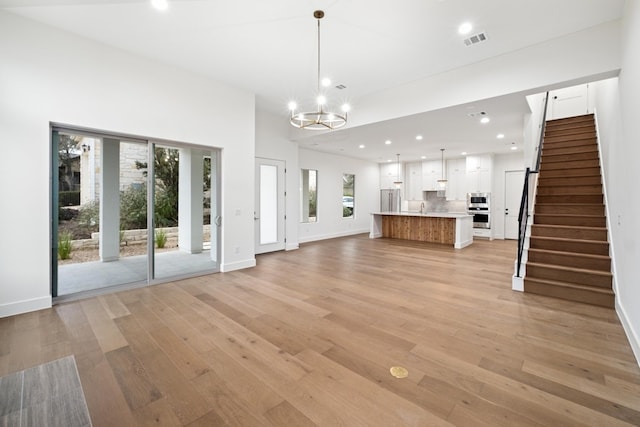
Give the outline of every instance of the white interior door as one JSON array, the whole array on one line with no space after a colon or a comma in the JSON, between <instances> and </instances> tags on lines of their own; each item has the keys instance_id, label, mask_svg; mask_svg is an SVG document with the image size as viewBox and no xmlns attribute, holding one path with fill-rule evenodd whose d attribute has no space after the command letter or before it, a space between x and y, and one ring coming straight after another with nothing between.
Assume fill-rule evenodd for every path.
<instances>
[{"instance_id":1,"label":"white interior door","mask_svg":"<svg viewBox=\"0 0 640 427\"><path fill-rule=\"evenodd\" d=\"M255 228L255 254L257 254L285 249L285 162L280 160L256 158L256 187L254 220Z\"/></svg>"},{"instance_id":2,"label":"white interior door","mask_svg":"<svg viewBox=\"0 0 640 427\"><path fill-rule=\"evenodd\" d=\"M588 114L588 85L585 84L557 90L550 92L551 107L549 113L549 119L557 119L581 115Z\"/></svg>"},{"instance_id":3,"label":"white interior door","mask_svg":"<svg viewBox=\"0 0 640 427\"><path fill-rule=\"evenodd\" d=\"M518 239L519 230L518 219L524 181L524 171L505 171L505 239Z\"/></svg>"}]
</instances>

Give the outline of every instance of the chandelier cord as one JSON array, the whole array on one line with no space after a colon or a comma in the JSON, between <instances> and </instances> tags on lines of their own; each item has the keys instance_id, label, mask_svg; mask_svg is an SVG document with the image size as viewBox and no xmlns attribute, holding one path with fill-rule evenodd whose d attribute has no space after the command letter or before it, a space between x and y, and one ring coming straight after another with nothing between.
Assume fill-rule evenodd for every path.
<instances>
[{"instance_id":1,"label":"chandelier cord","mask_svg":"<svg viewBox=\"0 0 640 427\"><path fill-rule=\"evenodd\" d=\"M318 28L317 41L317 47L318 45L317 54L317 96L320 96L320 65L320 18L318 18L317 21Z\"/></svg>"}]
</instances>

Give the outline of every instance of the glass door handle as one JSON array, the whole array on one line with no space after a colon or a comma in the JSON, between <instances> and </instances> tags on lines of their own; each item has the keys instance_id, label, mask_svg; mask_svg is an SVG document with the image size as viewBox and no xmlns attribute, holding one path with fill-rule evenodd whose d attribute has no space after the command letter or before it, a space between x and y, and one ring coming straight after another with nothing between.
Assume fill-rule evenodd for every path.
<instances>
[{"instance_id":1,"label":"glass door handle","mask_svg":"<svg viewBox=\"0 0 640 427\"><path fill-rule=\"evenodd\" d=\"M220 226L221 226L222 221L222 217L220 216L216 216L214 221L215 225L219 227Z\"/></svg>"}]
</instances>

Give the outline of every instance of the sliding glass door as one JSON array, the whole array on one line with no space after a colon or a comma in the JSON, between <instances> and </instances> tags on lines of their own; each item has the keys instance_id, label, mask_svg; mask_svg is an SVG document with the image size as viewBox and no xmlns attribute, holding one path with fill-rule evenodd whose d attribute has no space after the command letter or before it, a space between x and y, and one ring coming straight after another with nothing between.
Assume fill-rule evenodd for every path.
<instances>
[{"instance_id":1,"label":"sliding glass door","mask_svg":"<svg viewBox=\"0 0 640 427\"><path fill-rule=\"evenodd\" d=\"M154 151L155 155L154 162L155 181L154 190L154 270L156 279L164 279L209 270L217 270L217 241L212 251L211 238L217 215L217 180L213 178L218 170L216 161L217 157L215 152L194 148L175 148L164 145L156 145ZM216 229L213 236L217 236Z\"/></svg>"},{"instance_id":2,"label":"sliding glass door","mask_svg":"<svg viewBox=\"0 0 640 427\"><path fill-rule=\"evenodd\" d=\"M218 230L216 224L219 202L218 151L179 144L156 144L149 140L53 127L52 133L52 201L51 205L52 233L52 293L54 297L122 285L150 283L218 271Z\"/></svg>"}]
</instances>

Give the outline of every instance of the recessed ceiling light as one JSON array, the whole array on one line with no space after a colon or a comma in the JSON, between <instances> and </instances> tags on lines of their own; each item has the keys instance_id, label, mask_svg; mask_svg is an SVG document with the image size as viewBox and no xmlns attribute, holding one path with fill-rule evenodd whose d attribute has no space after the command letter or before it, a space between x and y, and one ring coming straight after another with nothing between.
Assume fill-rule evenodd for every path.
<instances>
[{"instance_id":1,"label":"recessed ceiling light","mask_svg":"<svg viewBox=\"0 0 640 427\"><path fill-rule=\"evenodd\" d=\"M390 145L392 142L393 141L387 140L385 142L386 145Z\"/></svg>"},{"instance_id":2,"label":"recessed ceiling light","mask_svg":"<svg viewBox=\"0 0 640 427\"><path fill-rule=\"evenodd\" d=\"M421 156L421 159L426 159L426 156Z\"/></svg>"},{"instance_id":3,"label":"recessed ceiling light","mask_svg":"<svg viewBox=\"0 0 640 427\"><path fill-rule=\"evenodd\" d=\"M169 6L168 0L151 0L151 4L156 10L163 11L167 10Z\"/></svg>"},{"instance_id":4,"label":"recessed ceiling light","mask_svg":"<svg viewBox=\"0 0 640 427\"><path fill-rule=\"evenodd\" d=\"M393 160L389 159L388 158L387 162L391 162Z\"/></svg>"},{"instance_id":5,"label":"recessed ceiling light","mask_svg":"<svg viewBox=\"0 0 640 427\"><path fill-rule=\"evenodd\" d=\"M483 117L480 119L480 123L485 124L490 122L490 118L488 117Z\"/></svg>"},{"instance_id":6,"label":"recessed ceiling light","mask_svg":"<svg viewBox=\"0 0 640 427\"><path fill-rule=\"evenodd\" d=\"M323 78L321 82L322 84L322 86L327 87L331 85L331 81L330 79L325 77L326 78Z\"/></svg>"},{"instance_id":7,"label":"recessed ceiling light","mask_svg":"<svg viewBox=\"0 0 640 427\"><path fill-rule=\"evenodd\" d=\"M361 149L365 148L365 146L366 145L362 144L360 145L359 146L360 150Z\"/></svg>"},{"instance_id":8,"label":"recessed ceiling light","mask_svg":"<svg viewBox=\"0 0 640 427\"><path fill-rule=\"evenodd\" d=\"M462 152L461 155L467 155L467 152Z\"/></svg>"},{"instance_id":9,"label":"recessed ceiling light","mask_svg":"<svg viewBox=\"0 0 640 427\"><path fill-rule=\"evenodd\" d=\"M459 34L464 35L469 33L472 29L473 28L471 23L467 22L463 22L458 28L458 30Z\"/></svg>"},{"instance_id":10,"label":"recessed ceiling light","mask_svg":"<svg viewBox=\"0 0 640 427\"><path fill-rule=\"evenodd\" d=\"M501 133L496 136L498 139L502 139L506 136L505 135Z\"/></svg>"},{"instance_id":11,"label":"recessed ceiling light","mask_svg":"<svg viewBox=\"0 0 640 427\"><path fill-rule=\"evenodd\" d=\"M416 140L422 140L423 138L423 136L421 135L417 135L416 138Z\"/></svg>"},{"instance_id":12,"label":"recessed ceiling light","mask_svg":"<svg viewBox=\"0 0 640 427\"><path fill-rule=\"evenodd\" d=\"M512 146L511 149L512 150L517 150L517 147L516 146Z\"/></svg>"}]
</instances>

